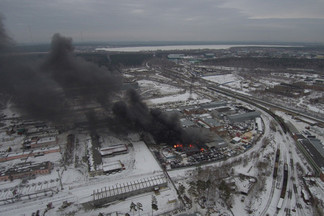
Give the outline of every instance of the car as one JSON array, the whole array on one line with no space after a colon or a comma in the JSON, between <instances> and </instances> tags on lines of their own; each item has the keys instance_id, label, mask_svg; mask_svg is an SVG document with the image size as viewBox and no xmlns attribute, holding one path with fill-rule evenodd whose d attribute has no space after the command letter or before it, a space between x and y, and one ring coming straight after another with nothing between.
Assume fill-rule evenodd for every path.
<instances>
[{"instance_id":1,"label":"car","mask_svg":"<svg viewBox=\"0 0 324 216\"><path fill-rule=\"evenodd\" d=\"M241 202L244 202L245 200L245 196L242 196L241 198Z\"/></svg>"}]
</instances>

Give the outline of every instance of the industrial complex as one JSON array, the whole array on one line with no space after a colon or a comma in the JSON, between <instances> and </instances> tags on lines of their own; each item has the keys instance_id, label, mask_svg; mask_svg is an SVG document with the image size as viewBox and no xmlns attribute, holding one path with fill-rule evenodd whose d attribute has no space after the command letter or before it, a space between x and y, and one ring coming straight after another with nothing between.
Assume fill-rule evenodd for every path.
<instances>
[{"instance_id":1,"label":"industrial complex","mask_svg":"<svg viewBox=\"0 0 324 216\"><path fill-rule=\"evenodd\" d=\"M267 63L260 67L259 60L288 56L293 59L302 59L301 51L283 47L234 47L229 49L205 50L146 51L134 53L113 52L92 47L90 52L76 49L78 56L71 64L81 61L83 66L94 70L92 79L105 80L92 85L74 76L71 86L60 83L60 88L55 89L55 94L64 99L58 108L63 113L51 109L51 115L41 119L31 115L13 100L4 100L1 105L0 146L0 215L44 215L227 215L323 215L324 156L323 107L321 96L324 92L320 69L314 69L278 67L282 62ZM87 64L103 65L119 74L111 78L103 77L100 70ZM306 59L315 61L320 54L318 50L312 50Z\"/></svg>"}]
</instances>

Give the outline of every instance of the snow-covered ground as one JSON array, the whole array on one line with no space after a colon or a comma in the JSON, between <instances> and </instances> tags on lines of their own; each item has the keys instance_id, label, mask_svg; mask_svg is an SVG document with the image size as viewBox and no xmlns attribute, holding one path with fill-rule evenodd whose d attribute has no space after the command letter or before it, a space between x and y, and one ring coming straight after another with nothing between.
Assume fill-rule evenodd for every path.
<instances>
[{"instance_id":1,"label":"snow-covered ground","mask_svg":"<svg viewBox=\"0 0 324 216\"><path fill-rule=\"evenodd\" d=\"M166 95L175 94L180 92L183 90L176 87L166 84L148 80L139 80L138 83L142 90L142 95L146 93L147 92L153 92L162 95Z\"/></svg>"},{"instance_id":2,"label":"snow-covered ground","mask_svg":"<svg viewBox=\"0 0 324 216\"><path fill-rule=\"evenodd\" d=\"M186 101L190 99L190 97L190 95L193 100L194 99L198 99L199 97L198 95L194 93L191 96L190 94L190 92L186 92L182 94L168 96L164 97L151 99L147 100L146 101L148 105L153 104L174 103L172 102Z\"/></svg>"},{"instance_id":3,"label":"snow-covered ground","mask_svg":"<svg viewBox=\"0 0 324 216\"><path fill-rule=\"evenodd\" d=\"M113 174L105 176L88 177L87 173L81 173L86 169L72 167L62 168L57 171L54 169L50 175L39 176L34 180L29 182L28 190L34 188L45 189L55 187L55 193L51 194L51 197L33 197L22 202L17 200L18 203L8 204L1 207L0 215L30 215L38 209L44 211L47 203L51 202L55 208L49 211L46 215L52 215L65 214L71 211L78 211L77 215L98 215L99 212L129 212L129 206L131 202L141 202L143 205L143 214L149 214L151 211L151 203L153 192L143 194L121 201L117 201L111 204L107 207L94 210L83 209L81 204L92 200L92 194L94 190L99 190L105 187L109 187L150 177L163 175L162 170L146 146L144 142L138 141L132 143L128 153L124 155L105 159L107 163L118 159L125 163L125 170L120 173ZM158 202L159 210L155 213L161 213L179 207L180 202L170 202L177 199L176 193L172 187L168 187L161 190L160 194L156 196ZM60 213L59 208L64 200L75 203ZM61 176L64 190L61 190L58 178L58 171ZM101 141L114 142L118 140L106 137ZM0 185L3 187L9 187L7 182ZM7 194L9 193L3 189L1 191ZM88 138L84 140L80 142L87 142ZM13 181L12 187L17 184Z\"/></svg>"},{"instance_id":4,"label":"snow-covered ground","mask_svg":"<svg viewBox=\"0 0 324 216\"><path fill-rule=\"evenodd\" d=\"M241 81L241 79L239 79L236 75L231 73L231 74L218 75L208 76L203 77L203 79L207 80L220 84L232 83Z\"/></svg>"},{"instance_id":5,"label":"snow-covered ground","mask_svg":"<svg viewBox=\"0 0 324 216\"><path fill-rule=\"evenodd\" d=\"M246 196L241 194L233 194L233 202L231 212L224 206L217 206L218 213L210 215L228 214L231 215L267 215L285 215L285 208L296 209L303 215L312 215L312 210L302 201L299 189L297 194L292 193L292 197L288 198L288 191L292 191L293 184L299 185L302 184L297 176L296 163L299 163L307 173L308 165L304 158L298 151L293 140L288 134L284 134L278 124L275 131L269 128L270 122L273 121L272 117L260 110L263 114L261 115L265 125L265 131L262 139L250 150L238 156L230 158L223 162L216 162L211 164L199 166L204 170L212 168L221 169L228 164L233 168L233 175L245 174L244 175L256 177L259 182L258 186L253 186L250 193ZM198 169L195 167L186 168L169 171L170 176L178 184L184 184L188 190L188 182L194 180ZM291 157L295 164L294 169L289 168L289 176L294 176L294 181L289 177L285 199L281 210L277 213L277 205L280 197L281 187L283 176L283 163L289 163ZM272 174L274 166L275 153L277 148L281 149L280 162L277 179L273 180ZM196 202L188 212L194 212L198 210L202 213L206 213L206 209L201 209ZM258 162L264 162L267 164L265 169L261 172L257 167ZM297 209L296 203L300 203L303 209ZM269 144L264 146L265 139L269 139ZM246 186L244 181L242 187ZM238 163L234 161L242 161ZM263 188L259 192L259 188Z\"/></svg>"},{"instance_id":6,"label":"snow-covered ground","mask_svg":"<svg viewBox=\"0 0 324 216\"><path fill-rule=\"evenodd\" d=\"M127 140L128 153L103 159L103 163L108 164L120 161L125 165L125 170L114 174L89 177L87 163L82 161L86 154L86 146L90 139L89 134L78 134L76 138L79 144L75 148L75 156L79 157L79 165L75 167L73 163L63 168L61 162L62 156L59 152L36 158L30 158L26 161L43 161L44 157L54 163L55 167L49 175L39 175L35 179L29 180L27 184L19 189L18 193L25 194L31 192L37 192L47 189L53 189L54 193L48 194L44 193L19 201L1 206L0 215L29 215L39 209L44 212L47 203L52 202L54 208L45 215L66 215L73 212L77 215L97 215L101 212L108 213L116 212L133 214L130 210L130 204L140 202L143 206L142 215L151 215L152 195L156 196L159 208L154 214L160 214L181 207L181 203L177 198L177 194L170 182L168 187L161 190L160 194L148 193L142 194L112 203L102 208L96 209L86 209L81 204L92 200L92 191L127 183L150 177L163 175L163 171L145 144L138 137L121 139L102 134L100 140L102 147L122 143ZM204 169L209 167L223 169L228 163L233 170L233 175L243 174L254 177L265 186L259 191L253 191L242 200L242 194L233 194L233 204L231 209L227 209L226 206L216 205L219 211L216 215L220 213L238 215L276 215L276 208L280 195L280 189L282 181L283 164L293 160L295 164L299 163L305 172L309 171L309 166L303 157L296 148L294 141L288 134L284 134L277 124L275 132L269 126L273 120L268 114L261 112L265 127L264 135L252 149L236 157L229 158L228 160L200 166ZM139 85L144 88L158 90L162 94L173 94L174 95L146 100L152 106L179 103L187 105L207 102L211 100L202 97L197 93L193 93L190 100L190 92L178 93L179 89L169 85L147 80L140 80ZM208 77L203 78L221 84L225 87L243 93L240 89L242 78L234 74L228 74ZM169 174L176 184L182 183L188 186L188 181L192 181L196 171L196 167L171 170ZM300 188L290 199L286 196L283 207L277 215L285 215L285 208L296 208L296 202L301 203L303 209L299 210L301 215L311 215L312 211L302 201L300 197ZM0 182L0 198L5 198L12 194L13 189L21 185L21 180L15 180L11 182ZM281 148L280 164L278 174L278 178L273 181L272 174L274 163L274 153L277 148ZM289 177L295 177L295 181L289 180L287 188L291 190L293 183L299 187L303 184L298 178L296 168L289 168ZM291 121L300 131L305 130L306 123L299 122L282 112L275 112L286 120ZM6 147L23 140L17 136L12 140L2 140ZM64 200L74 203L64 210L58 210ZM267 163L266 167L262 172L256 167L259 162ZM205 213L205 211L196 204L188 212L200 211ZM7 166L11 166L19 160L1 164ZM60 142L64 143L67 133L60 137ZM270 143L263 147L265 138L269 139ZM322 140L324 135L320 133L316 133ZM322 130L312 126L310 130ZM64 189L61 188L60 177ZM4 138L4 131L0 134ZM235 163L240 159L242 163ZM171 211L170 215L176 213Z\"/></svg>"},{"instance_id":7,"label":"snow-covered ground","mask_svg":"<svg viewBox=\"0 0 324 216\"><path fill-rule=\"evenodd\" d=\"M201 77L204 79L218 84L223 88L243 94L250 95L249 92L250 90L247 88L243 88L243 86L242 82L244 81L242 77L239 76L234 72L230 74L216 75L211 76L207 76Z\"/></svg>"},{"instance_id":8,"label":"snow-covered ground","mask_svg":"<svg viewBox=\"0 0 324 216\"><path fill-rule=\"evenodd\" d=\"M324 129L317 126L312 126L306 123L292 117L292 116L285 113L277 110L278 111L275 111L276 114L281 117L286 121L288 122L288 121L292 123L300 133L303 133L304 131L308 131L313 135L315 135L318 139L322 141L323 145L324 143ZM307 120L305 120L311 122L313 121ZM308 128L310 129L305 129ZM301 119L303 119L302 117Z\"/></svg>"},{"instance_id":9,"label":"snow-covered ground","mask_svg":"<svg viewBox=\"0 0 324 216\"><path fill-rule=\"evenodd\" d=\"M278 81L271 79L272 80L264 79L259 79L258 82L265 85L265 86L273 88L275 86L280 84L280 81Z\"/></svg>"}]
</instances>

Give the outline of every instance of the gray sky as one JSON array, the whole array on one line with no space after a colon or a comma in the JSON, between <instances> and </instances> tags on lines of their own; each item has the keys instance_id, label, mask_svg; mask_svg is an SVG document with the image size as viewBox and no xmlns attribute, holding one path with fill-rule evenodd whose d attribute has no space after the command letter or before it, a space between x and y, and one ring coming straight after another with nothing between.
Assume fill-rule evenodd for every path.
<instances>
[{"instance_id":1,"label":"gray sky","mask_svg":"<svg viewBox=\"0 0 324 216\"><path fill-rule=\"evenodd\" d=\"M0 13L5 18L4 23L9 34L16 42L23 43L49 42L54 33L60 33L66 36L72 37L75 42L86 41L216 41L255 41L278 42L319 42L324 43L324 0L0 0Z\"/></svg>"}]
</instances>

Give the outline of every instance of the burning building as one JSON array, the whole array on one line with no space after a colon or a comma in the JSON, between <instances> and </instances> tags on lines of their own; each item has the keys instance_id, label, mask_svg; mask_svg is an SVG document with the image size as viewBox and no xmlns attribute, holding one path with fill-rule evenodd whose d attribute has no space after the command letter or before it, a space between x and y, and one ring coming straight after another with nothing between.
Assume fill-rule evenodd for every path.
<instances>
[{"instance_id":1,"label":"burning building","mask_svg":"<svg viewBox=\"0 0 324 216\"><path fill-rule=\"evenodd\" d=\"M203 145L202 147L202 145L190 144L186 145L180 144L176 144L173 146L176 151L184 152L187 156L193 155L198 153L206 151L207 147Z\"/></svg>"}]
</instances>

